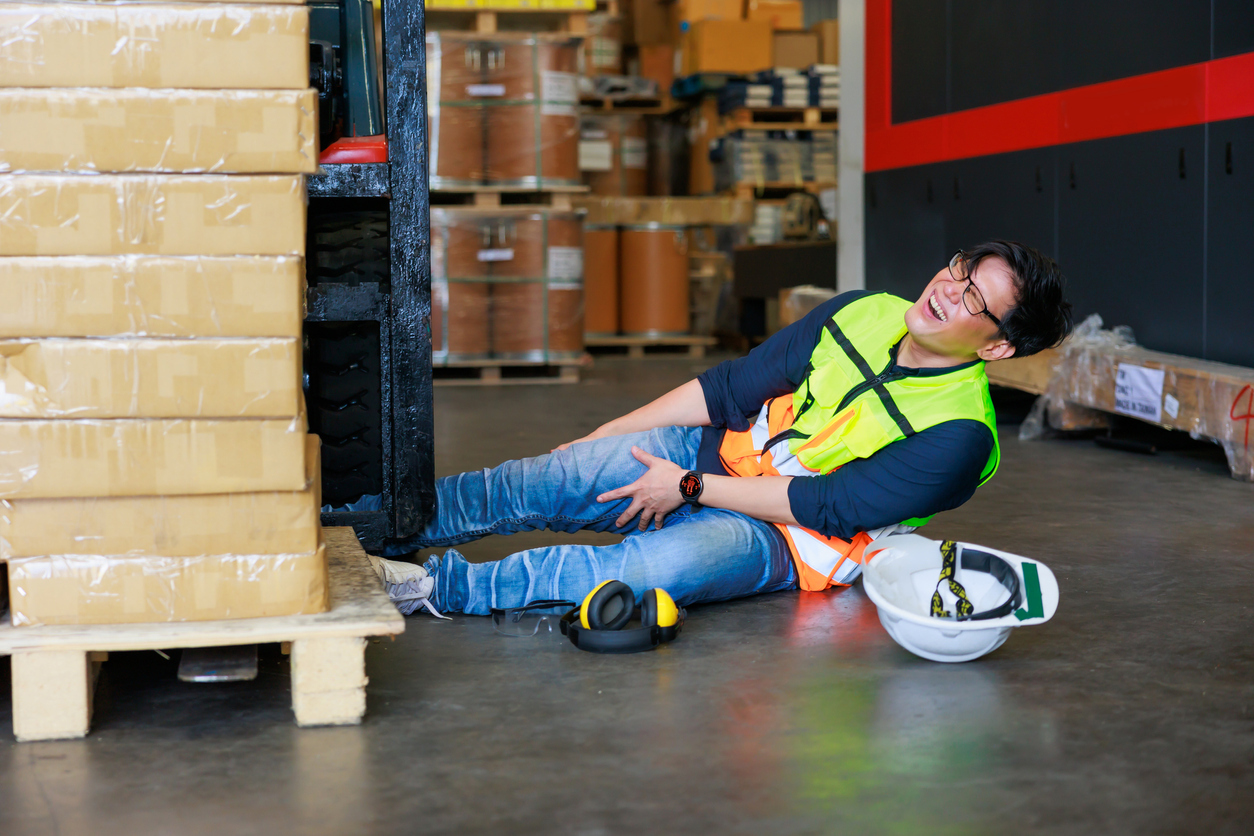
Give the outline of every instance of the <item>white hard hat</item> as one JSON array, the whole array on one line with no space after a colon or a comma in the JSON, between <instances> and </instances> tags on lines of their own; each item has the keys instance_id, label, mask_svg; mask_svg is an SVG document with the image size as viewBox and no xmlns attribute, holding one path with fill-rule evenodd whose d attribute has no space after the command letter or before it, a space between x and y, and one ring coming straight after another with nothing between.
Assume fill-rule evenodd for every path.
<instances>
[{"instance_id":1,"label":"white hard hat","mask_svg":"<svg viewBox=\"0 0 1254 836\"><path fill-rule=\"evenodd\" d=\"M940 662L963 662L979 658L1002 645L1014 627L1042 624L1054 615L1059 601L1059 587L1053 574L1044 564L1015 555L971 544L931 540L916 534L900 534L879 538L867 547L863 570L864 587L889 635L902 647L923 658Z\"/></svg>"}]
</instances>

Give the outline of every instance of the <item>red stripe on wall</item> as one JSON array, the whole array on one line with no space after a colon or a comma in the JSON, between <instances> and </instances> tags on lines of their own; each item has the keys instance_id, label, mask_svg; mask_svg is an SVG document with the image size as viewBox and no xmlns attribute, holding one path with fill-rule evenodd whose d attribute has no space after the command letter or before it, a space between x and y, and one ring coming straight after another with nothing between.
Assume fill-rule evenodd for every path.
<instances>
[{"instance_id":1,"label":"red stripe on wall","mask_svg":"<svg viewBox=\"0 0 1254 836\"><path fill-rule=\"evenodd\" d=\"M1131 134L1254 115L1254 53L1250 53L899 124L891 122L891 0L866 0L866 102L865 171L875 171Z\"/></svg>"},{"instance_id":2,"label":"red stripe on wall","mask_svg":"<svg viewBox=\"0 0 1254 836\"><path fill-rule=\"evenodd\" d=\"M1206 99L1206 121L1217 121L1245 117L1254 113L1254 52L1207 62Z\"/></svg>"}]
</instances>

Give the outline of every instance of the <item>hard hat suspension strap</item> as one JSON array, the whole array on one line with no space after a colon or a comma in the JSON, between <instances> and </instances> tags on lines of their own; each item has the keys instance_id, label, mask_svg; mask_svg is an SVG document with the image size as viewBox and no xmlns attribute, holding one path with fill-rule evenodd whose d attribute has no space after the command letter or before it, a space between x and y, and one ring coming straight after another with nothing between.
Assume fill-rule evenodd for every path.
<instances>
[{"instance_id":1,"label":"hard hat suspension strap","mask_svg":"<svg viewBox=\"0 0 1254 836\"><path fill-rule=\"evenodd\" d=\"M961 564L963 569L987 573L997 579L1009 592L1007 600L995 608L977 613L967 596L965 589L955 578L959 552L958 544L953 541L943 541L940 548L943 561L941 574L931 600L930 616L941 618L952 618L959 621L988 620L1003 617L1014 611L1023 603L1024 597L1018 574L1009 562L992 554L974 549L966 548L961 549ZM940 593L940 584L947 582L949 590L958 599L955 606L956 614L946 611Z\"/></svg>"},{"instance_id":2,"label":"hard hat suspension strap","mask_svg":"<svg viewBox=\"0 0 1254 836\"><path fill-rule=\"evenodd\" d=\"M941 584L947 582L949 590L957 599L955 607L958 618L971 615L974 611L963 586L955 580L957 560L957 544L953 541L943 541L940 548L943 560L941 572L931 600L930 616L941 618L955 618L955 614L945 610L940 591Z\"/></svg>"}]
</instances>

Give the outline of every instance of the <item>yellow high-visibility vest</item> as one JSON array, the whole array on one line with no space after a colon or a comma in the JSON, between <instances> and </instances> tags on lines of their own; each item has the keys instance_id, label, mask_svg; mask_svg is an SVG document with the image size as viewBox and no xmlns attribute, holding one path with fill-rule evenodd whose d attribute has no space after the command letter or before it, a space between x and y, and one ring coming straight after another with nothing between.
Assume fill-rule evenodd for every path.
<instances>
[{"instance_id":1,"label":"yellow high-visibility vest","mask_svg":"<svg viewBox=\"0 0 1254 836\"><path fill-rule=\"evenodd\" d=\"M865 458L889 444L946 421L968 419L983 423L991 430L994 444L980 478L981 486L995 473L1000 459L995 416L982 360L944 369L907 369L895 366L895 352L906 331L904 315L912 303L881 292L850 302L828 321L810 360L807 376L793 394L774 398L763 406L755 425L745 432L726 432L719 453L727 472L742 476L771 475L810 476L830 473L854 459ZM852 582L861 571L862 550L871 539L864 531L849 541L828 537L799 526L778 524L788 543L798 570L802 589L815 590ZM902 520L904 525L921 526L927 519Z\"/></svg>"}]
</instances>

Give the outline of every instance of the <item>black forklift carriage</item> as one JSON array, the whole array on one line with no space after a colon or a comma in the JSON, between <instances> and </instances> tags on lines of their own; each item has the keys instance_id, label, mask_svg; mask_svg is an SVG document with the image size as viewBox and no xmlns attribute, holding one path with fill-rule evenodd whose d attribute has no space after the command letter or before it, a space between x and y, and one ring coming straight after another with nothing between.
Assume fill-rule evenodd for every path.
<instances>
[{"instance_id":1,"label":"black forklift carriage","mask_svg":"<svg viewBox=\"0 0 1254 836\"><path fill-rule=\"evenodd\" d=\"M430 254L424 6L421 0L382 0L381 64L376 51L376 11L369 0L333 0L310 3L310 77L319 94L323 175L310 176L307 255L308 303L305 331L305 392L311 431L322 436L323 526L352 526L368 551L414 537L434 512L434 486L430 312Z\"/></svg>"}]
</instances>

